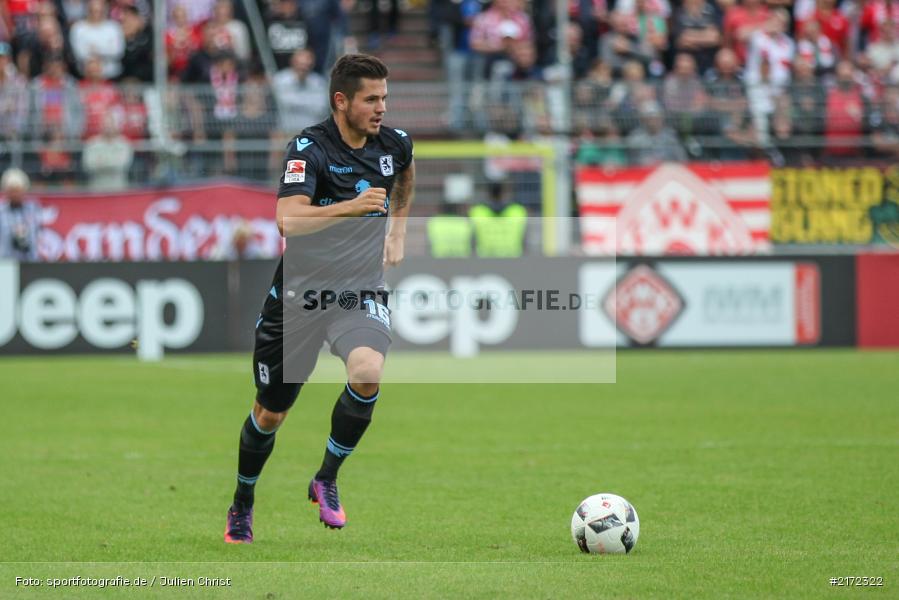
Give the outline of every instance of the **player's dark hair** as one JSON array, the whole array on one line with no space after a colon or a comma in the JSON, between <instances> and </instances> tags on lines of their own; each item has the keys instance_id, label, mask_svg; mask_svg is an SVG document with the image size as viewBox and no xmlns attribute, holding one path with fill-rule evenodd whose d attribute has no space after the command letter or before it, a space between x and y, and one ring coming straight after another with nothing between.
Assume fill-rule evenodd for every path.
<instances>
[{"instance_id":1,"label":"player's dark hair","mask_svg":"<svg viewBox=\"0 0 899 600\"><path fill-rule=\"evenodd\" d=\"M342 92L350 101L362 85L361 79L386 79L388 75L388 68L381 60L374 56L362 54L348 54L341 57L332 68L330 75L330 85L329 92L331 109L336 111L336 104L334 98L335 92Z\"/></svg>"}]
</instances>

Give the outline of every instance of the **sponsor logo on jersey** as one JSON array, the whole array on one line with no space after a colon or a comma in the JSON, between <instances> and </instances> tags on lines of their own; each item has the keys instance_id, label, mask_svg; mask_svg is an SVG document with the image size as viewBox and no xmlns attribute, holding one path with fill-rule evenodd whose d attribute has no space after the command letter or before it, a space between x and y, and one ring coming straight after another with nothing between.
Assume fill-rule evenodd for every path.
<instances>
[{"instance_id":1,"label":"sponsor logo on jersey","mask_svg":"<svg viewBox=\"0 0 899 600\"><path fill-rule=\"evenodd\" d=\"M284 184L293 183L301 183L305 182L306 161L302 160L289 160L287 163L287 167L284 176Z\"/></svg>"},{"instance_id":2,"label":"sponsor logo on jersey","mask_svg":"<svg viewBox=\"0 0 899 600\"><path fill-rule=\"evenodd\" d=\"M306 148L314 143L313 141L305 137L296 139L296 148L298 152L302 152Z\"/></svg>"},{"instance_id":3,"label":"sponsor logo on jersey","mask_svg":"<svg viewBox=\"0 0 899 600\"><path fill-rule=\"evenodd\" d=\"M395 129L395 132L401 136L402 137L408 137L408 134L403 130L399 129Z\"/></svg>"},{"instance_id":4,"label":"sponsor logo on jersey","mask_svg":"<svg viewBox=\"0 0 899 600\"><path fill-rule=\"evenodd\" d=\"M353 172L353 166L347 166L329 165L329 171L339 174L348 174Z\"/></svg>"},{"instance_id":5,"label":"sponsor logo on jersey","mask_svg":"<svg viewBox=\"0 0 899 600\"><path fill-rule=\"evenodd\" d=\"M383 176L392 176L394 173L393 157L390 155L387 155L380 157L379 162L380 168Z\"/></svg>"}]
</instances>

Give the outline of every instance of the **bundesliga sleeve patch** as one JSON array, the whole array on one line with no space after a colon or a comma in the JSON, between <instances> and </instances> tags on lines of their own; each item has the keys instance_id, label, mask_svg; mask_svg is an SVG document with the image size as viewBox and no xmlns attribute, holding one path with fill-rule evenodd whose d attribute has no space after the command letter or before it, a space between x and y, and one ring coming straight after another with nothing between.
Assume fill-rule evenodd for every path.
<instances>
[{"instance_id":1,"label":"bundesliga sleeve patch","mask_svg":"<svg viewBox=\"0 0 899 600\"><path fill-rule=\"evenodd\" d=\"M287 167L284 176L284 184L295 183L301 183L305 182L306 160L289 160L287 163Z\"/></svg>"}]
</instances>

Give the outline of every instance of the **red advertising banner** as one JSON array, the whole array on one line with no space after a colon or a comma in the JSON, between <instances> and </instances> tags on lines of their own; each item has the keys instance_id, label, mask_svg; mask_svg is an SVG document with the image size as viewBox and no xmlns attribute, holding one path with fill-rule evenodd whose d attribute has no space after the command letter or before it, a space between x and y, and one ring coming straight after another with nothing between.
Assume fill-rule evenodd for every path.
<instances>
[{"instance_id":1,"label":"red advertising banner","mask_svg":"<svg viewBox=\"0 0 899 600\"><path fill-rule=\"evenodd\" d=\"M769 165L763 162L738 162L725 164L699 163L682 165L669 163L658 166L609 170L599 167L583 167L576 170L576 189L582 227L582 238L585 252L594 255L741 255L768 252L771 247L769 238L771 185Z\"/></svg>"},{"instance_id":2,"label":"red advertising banner","mask_svg":"<svg viewBox=\"0 0 899 600\"><path fill-rule=\"evenodd\" d=\"M282 240L275 222L275 193L268 189L232 184L152 189L101 195L48 195L41 198L43 227L39 239L39 253L45 261L196 260L216 260L234 258L269 258L281 254Z\"/></svg>"},{"instance_id":3,"label":"red advertising banner","mask_svg":"<svg viewBox=\"0 0 899 600\"><path fill-rule=\"evenodd\" d=\"M856 294L857 338L859 347L899 347L899 254L862 254L856 257Z\"/></svg>"}]
</instances>

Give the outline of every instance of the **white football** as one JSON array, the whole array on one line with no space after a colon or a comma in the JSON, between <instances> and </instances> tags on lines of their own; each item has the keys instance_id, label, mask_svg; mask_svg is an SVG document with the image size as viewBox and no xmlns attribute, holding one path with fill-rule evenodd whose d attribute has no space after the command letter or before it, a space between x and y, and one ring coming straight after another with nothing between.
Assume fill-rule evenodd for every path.
<instances>
[{"instance_id":1,"label":"white football","mask_svg":"<svg viewBox=\"0 0 899 600\"><path fill-rule=\"evenodd\" d=\"M579 504L572 517L571 524L571 533L575 542L582 552L603 554L608 553L628 553L635 547L639 534L639 520L636 510L627 500L615 494L603 493L589 496Z\"/></svg>"}]
</instances>

